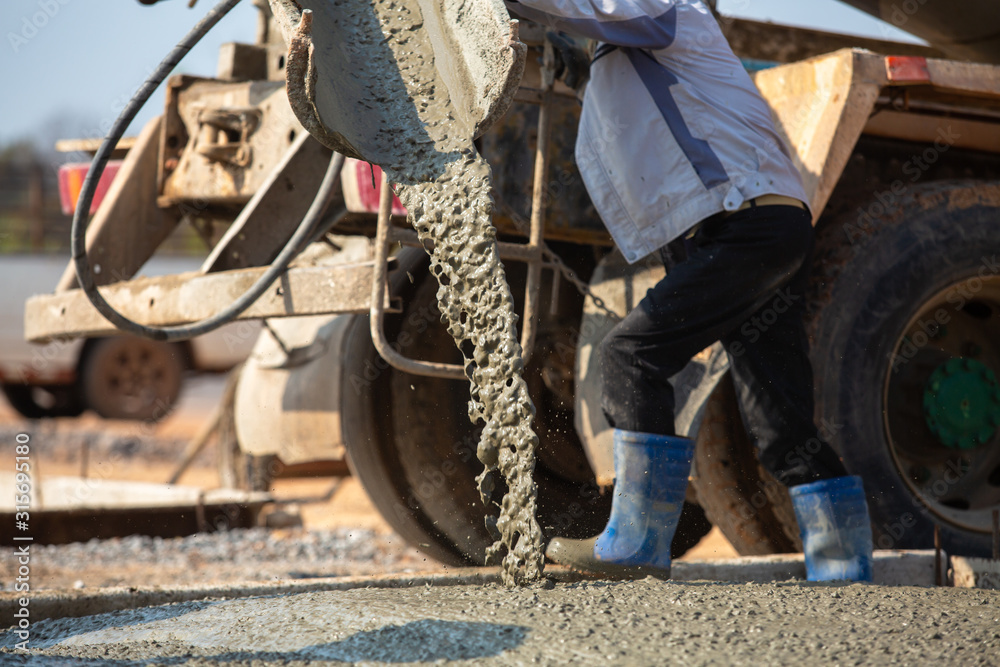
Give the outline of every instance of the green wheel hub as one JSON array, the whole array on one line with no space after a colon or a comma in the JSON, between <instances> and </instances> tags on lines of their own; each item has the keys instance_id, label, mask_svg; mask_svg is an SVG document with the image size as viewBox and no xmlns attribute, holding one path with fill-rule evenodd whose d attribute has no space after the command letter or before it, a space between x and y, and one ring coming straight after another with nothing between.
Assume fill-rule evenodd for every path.
<instances>
[{"instance_id":1,"label":"green wheel hub","mask_svg":"<svg viewBox=\"0 0 1000 667\"><path fill-rule=\"evenodd\" d=\"M939 366L930 376L924 391L923 404L925 418L931 431L943 445L951 449L970 450L990 440L1000 424L1000 391L995 374L984 364L976 360L967 358L952 358Z\"/></svg>"}]
</instances>

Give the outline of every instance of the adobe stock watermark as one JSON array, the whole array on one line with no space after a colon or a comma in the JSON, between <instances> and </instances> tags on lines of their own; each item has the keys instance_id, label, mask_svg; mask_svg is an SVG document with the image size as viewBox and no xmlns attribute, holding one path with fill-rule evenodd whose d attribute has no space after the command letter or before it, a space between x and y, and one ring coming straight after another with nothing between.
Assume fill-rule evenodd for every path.
<instances>
[{"instance_id":1,"label":"adobe stock watermark","mask_svg":"<svg viewBox=\"0 0 1000 667\"><path fill-rule=\"evenodd\" d=\"M77 341L69 339L56 339L44 345L32 345L31 359L28 363L23 363L16 369L15 373L20 376L20 382L25 385L32 385L37 383L39 379L49 377L57 373L60 367L64 364L66 359L76 354L75 348Z\"/></svg>"},{"instance_id":2,"label":"adobe stock watermark","mask_svg":"<svg viewBox=\"0 0 1000 667\"><path fill-rule=\"evenodd\" d=\"M113 127L115 122L141 85L152 76L156 69L154 65L149 65L143 68L143 73L126 86L108 102L105 114L94 124L80 130L77 134L78 138L83 139L103 140L107 137ZM93 158L87 151L78 150L64 153L62 162L90 162ZM206 203L202 208L208 207Z\"/></svg>"},{"instance_id":3,"label":"adobe stock watermark","mask_svg":"<svg viewBox=\"0 0 1000 667\"><path fill-rule=\"evenodd\" d=\"M911 505L916 511L925 510L926 504L940 502L965 476L967 471L962 469L961 465L952 460L948 460L944 465L944 470L940 477L933 482L921 492L917 492L908 494ZM894 548L901 542L908 531L918 524L918 516L913 512L905 511L894 518L883 522L877 526L879 535L875 542L877 548L886 550Z\"/></svg>"},{"instance_id":4,"label":"adobe stock watermark","mask_svg":"<svg viewBox=\"0 0 1000 667\"><path fill-rule=\"evenodd\" d=\"M256 339L261 334L261 327L257 321L243 320L237 320L221 328L223 342L226 346L228 352L232 353L236 350L243 348L248 340L252 338Z\"/></svg>"},{"instance_id":5,"label":"adobe stock watermark","mask_svg":"<svg viewBox=\"0 0 1000 667\"><path fill-rule=\"evenodd\" d=\"M67 5L73 0L37 0L38 10L30 14L22 16L18 32L11 31L7 32L7 38L12 50L16 54L45 28L53 18L59 14L63 6Z\"/></svg>"},{"instance_id":6,"label":"adobe stock watermark","mask_svg":"<svg viewBox=\"0 0 1000 667\"><path fill-rule=\"evenodd\" d=\"M433 322L441 319L436 306L424 306L409 314L407 319L410 329L399 334L391 346L397 353L402 354L417 341L417 338L429 328ZM374 361L364 360L364 369L362 373L355 373L350 376L349 381L356 395L360 396L362 392L371 388L372 383L378 379L382 373L390 368L390 363L380 356L376 356Z\"/></svg>"},{"instance_id":7,"label":"adobe stock watermark","mask_svg":"<svg viewBox=\"0 0 1000 667\"><path fill-rule=\"evenodd\" d=\"M889 11L880 11L881 17L886 23L881 25L883 36L892 39L887 23L897 28L905 30L905 26L914 15L926 4L927 0L904 0L898 3L893 3Z\"/></svg>"},{"instance_id":8,"label":"adobe stock watermark","mask_svg":"<svg viewBox=\"0 0 1000 667\"><path fill-rule=\"evenodd\" d=\"M776 290L774 298L769 306L757 312L740 326L739 332L750 345L754 344L777 323L782 316L795 307L802 299L801 295L793 294L791 288L787 287ZM739 341L732 341L727 348L727 352L734 357L739 357L746 352L745 345Z\"/></svg>"},{"instance_id":9,"label":"adobe stock watermark","mask_svg":"<svg viewBox=\"0 0 1000 667\"><path fill-rule=\"evenodd\" d=\"M842 429L844 425L829 421L824 418L820 422L817 429L817 436L808 439L788 452L785 457L785 465L789 468L806 465L819 454L821 450ZM752 519L760 510L772 504L772 500L787 487L778 480L768 480L758 479L755 491L747 498L738 498L738 512L744 520ZM729 489L729 493L738 493L737 489Z\"/></svg>"},{"instance_id":10,"label":"adobe stock watermark","mask_svg":"<svg viewBox=\"0 0 1000 667\"><path fill-rule=\"evenodd\" d=\"M476 466L479 429L475 429L452 443L450 454L433 467L427 466L420 469L419 476L410 487L409 494L393 504L393 511L400 520L411 521L425 508L444 498L454 498L456 485L467 482L468 465ZM604 498L604 491L595 481L591 480L576 485L576 498L560 507L561 512L548 517L544 529L557 534L572 526L582 518L595 512ZM500 507L494 499L487 507L488 512Z\"/></svg>"},{"instance_id":11,"label":"adobe stock watermark","mask_svg":"<svg viewBox=\"0 0 1000 667\"><path fill-rule=\"evenodd\" d=\"M578 170L583 173L595 163L600 164L604 156L618 144L621 136L629 129L630 125L623 122L620 116L616 116L601 123L595 130L587 133L586 142L576 151L576 158Z\"/></svg>"},{"instance_id":12,"label":"adobe stock watermark","mask_svg":"<svg viewBox=\"0 0 1000 667\"><path fill-rule=\"evenodd\" d=\"M897 372L933 340L939 336L944 326L951 322L953 314L962 311L984 288L986 279L1000 275L1000 265L995 254L989 257L983 256L976 275L951 288L945 295L945 300L949 307L940 307L925 316L917 319L916 330L911 329L912 333L904 338L902 343L891 358L892 373Z\"/></svg>"},{"instance_id":13,"label":"adobe stock watermark","mask_svg":"<svg viewBox=\"0 0 1000 667\"><path fill-rule=\"evenodd\" d=\"M944 153L948 151L961 136L950 126L938 129L938 135L934 142L920 153L912 155L902 166L902 173L909 177L908 182L898 178L885 190L874 193L874 200L866 208L858 207L856 223L847 223L842 226L849 243L854 244L860 239L878 230L877 219L885 215L896 206L901 198L908 194L910 186L918 181Z\"/></svg>"},{"instance_id":14,"label":"adobe stock watermark","mask_svg":"<svg viewBox=\"0 0 1000 667\"><path fill-rule=\"evenodd\" d=\"M14 495L12 499L14 503L14 526L16 530L12 539L15 543L14 557L17 561L17 575L14 590L23 595L16 600L16 611L14 612L13 631L20 641L15 644L15 649L27 650L30 639L31 618L30 614L31 568L31 543L33 539L29 527L35 481L32 476L31 439L29 433L19 433L15 436L14 457Z\"/></svg>"},{"instance_id":15,"label":"adobe stock watermark","mask_svg":"<svg viewBox=\"0 0 1000 667\"><path fill-rule=\"evenodd\" d=\"M127 463L127 456L121 449L113 448L105 454L101 454L99 459L91 461L93 442L90 436L85 436L83 451L83 478L76 484L67 489L64 499L69 505L83 505L97 494L108 481L113 480L117 471ZM156 436L158 422L172 411L173 405L161 398L156 398L154 405L151 421L136 422L129 431L117 440L132 440L139 441Z\"/></svg>"},{"instance_id":16,"label":"adobe stock watermark","mask_svg":"<svg viewBox=\"0 0 1000 667\"><path fill-rule=\"evenodd\" d=\"M467 434L461 439L453 442L451 449L455 457L448 456L435 467L423 467L420 472L420 479L410 485L410 493L406 498L393 504L393 511L398 518L405 521L413 520L417 516L423 505L437 498L450 496L454 491L454 482L450 479L463 468L459 464L467 464L475 457L479 438L478 430Z\"/></svg>"}]
</instances>

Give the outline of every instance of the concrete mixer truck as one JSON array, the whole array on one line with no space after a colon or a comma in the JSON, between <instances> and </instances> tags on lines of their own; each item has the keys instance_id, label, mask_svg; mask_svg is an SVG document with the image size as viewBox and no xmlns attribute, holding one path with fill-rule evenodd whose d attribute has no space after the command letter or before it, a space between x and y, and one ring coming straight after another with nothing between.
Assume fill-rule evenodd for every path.
<instances>
[{"instance_id":1,"label":"concrete mixer truck","mask_svg":"<svg viewBox=\"0 0 1000 667\"><path fill-rule=\"evenodd\" d=\"M905 44L720 17L723 30L764 96L805 181L818 238L807 305L819 432L839 452L850 472L865 478L877 549L931 547L935 531L952 554L987 555L1000 499L1000 48L997 7L985 0L955 6L938 0L893 4L857 0L850 3L926 39L929 45ZM491 542L476 485L478 432L468 418L469 385L461 371L461 354L442 325L426 255L375 167L352 157L349 149L304 252L239 319L264 319L265 328L240 378L234 406L239 452L244 461L280 460L288 464L345 457L385 519L406 539L445 563L479 563ZM267 3L257 2L261 17L255 43L224 45L216 77L176 76L168 80L165 110L133 140L87 234L88 255L106 299L134 320L154 325L188 323L214 313L263 273L308 210L332 152L310 136L287 86L309 84ZM591 359L602 336L664 271L658 260L629 264L614 250L587 196L572 158L579 107L572 90L552 78L550 45L542 28L522 21L512 36L529 47L503 104L482 109L478 150L492 165L499 248L524 326L525 377L536 408L538 521L548 535L591 536L607 521L613 473L609 432L596 403L600 381ZM683 550L716 524L742 555L790 552L801 548L787 494L758 464L740 419L723 349L713 346L675 377L678 429L697 440L696 460L676 549ZM54 294L33 297L26 306L26 336L32 340L110 333L114 327L89 305L70 268ZM194 224L217 242L198 273L129 281L177 224ZM771 311L740 329L748 345L782 314L780 302ZM346 43L334 43L347 63L366 56ZM804 442L800 454L807 457L816 443ZM357 107L358 123L372 110Z\"/></svg>"}]
</instances>

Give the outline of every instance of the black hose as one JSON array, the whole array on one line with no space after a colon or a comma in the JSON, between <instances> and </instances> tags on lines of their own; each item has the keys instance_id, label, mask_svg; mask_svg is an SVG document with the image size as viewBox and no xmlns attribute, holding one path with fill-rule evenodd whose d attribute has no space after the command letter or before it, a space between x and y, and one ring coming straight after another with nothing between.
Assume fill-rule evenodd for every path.
<instances>
[{"instance_id":1,"label":"black hose","mask_svg":"<svg viewBox=\"0 0 1000 667\"><path fill-rule=\"evenodd\" d=\"M344 163L344 156L334 153L318 192L300 225L271 265L251 288L224 310L199 322L162 328L143 325L128 319L112 307L98 291L86 253L86 232L91 204L99 180L111 153L135 116L159 85L194 45L241 0L222 0L183 38L130 100L118 118L97 152L83 184L74 215L71 232L72 257L80 286L96 309L117 328L127 333L163 341L183 340L209 332L231 321L253 304L286 269L308 240L315 225L325 209L329 196Z\"/></svg>"}]
</instances>

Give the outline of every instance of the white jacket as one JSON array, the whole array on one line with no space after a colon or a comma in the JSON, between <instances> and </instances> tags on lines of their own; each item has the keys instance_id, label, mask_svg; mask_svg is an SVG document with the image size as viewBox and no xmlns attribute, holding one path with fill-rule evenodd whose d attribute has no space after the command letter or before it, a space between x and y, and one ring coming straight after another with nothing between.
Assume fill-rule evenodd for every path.
<instances>
[{"instance_id":1,"label":"white jacket","mask_svg":"<svg viewBox=\"0 0 1000 667\"><path fill-rule=\"evenodd\" d=\"M722 34L713 16L699 0L506 0L512 12L562 31L599 40L584 98L575 156L590 197L626 260L633 263L677 237L702 220L722 210L736 210L745 200L766 194L779 194L807 202L801 179L773 123L770 111Z\"/></svg>"}]
</instances>

